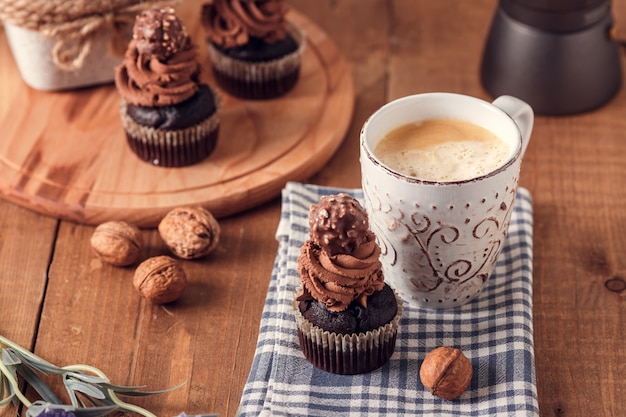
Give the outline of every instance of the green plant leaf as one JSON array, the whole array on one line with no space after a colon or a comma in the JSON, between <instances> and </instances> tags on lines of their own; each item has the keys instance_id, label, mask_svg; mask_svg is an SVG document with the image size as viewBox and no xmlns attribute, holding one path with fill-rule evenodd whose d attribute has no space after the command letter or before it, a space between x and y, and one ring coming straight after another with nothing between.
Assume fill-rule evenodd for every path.
<instances>
[{"instance_id":1,"label":"green plant leaf","mask_svg":"<svg viewBox=\"0 0 626 417\"><path fill-rule=\"evenodd\" d=\"M14 353L9 349L4 348L6 349L2 349L2 362L8 367L17 365L21 363L19 356Z\"/></svg>"},{"instance_id":2,"label":"green plant leaf","mask_svg":"<svg viewBox=\"0 0 626 417\"><path fill-rule=\"evenodd\" d=\"M173 387L159 390L141 391L140 390L145 388L145 386L123 386L105 383L100 386L113 390L117 394L125 396L138 397L148 396L165 393L175 390L185 385L185 382Z\"/></svg>"},{"instance_id":3,"label":"green plant leaf","mask_svg":"<svg viewBox=\"0 0 626 417\"><path fill-rule=\"evenodd\" d=\"M86 395L96 399L104 399L105 395L102 389L94 385L70 379L65 379L64 384L68 392L79 392Z\"/></svg>"},{"instance_id":4,"label":"green plant leaf","mask_svg":"<svg viewBox=\"0 0 626 417\"><path fill-rule=\"evenodd\" d=\"M57 404L62 404L61 400L57 397L47 384L30 368L23 364L19 364L15 366L16 370L33 389L46 401L50 403Z\"/></svg>"},{"instance_id":5,"label":"green plant leaf","mask_svg":"<svg viewBox=\"0 0 626 417\"><path fill-rule=\"evenodd\" d=\"M105 384L109 382L108 379L98 376L87 374L83 372L77 371L64 371L63 376L65 379L72 378L83 381L87 383L94 384Z\"/></svg>"},{"instance_id":6,"label":"green plant leaf","mask_svg":"<svg viewBox=\"0 0 626 417\"><path fill-rule=\"evenodd\" d=\"M0 401L0 408L6 407L7 406L14 400L15 396L14 394L10 394L10 395Z\"/></svg>"},{"instance_id":7,"label":"green plant leaf","mask_svg":"<svg viewBox=\"0 0 626 417\"><path fill-rule=\"evenodd\" d=\"M11 348L3 348L3 354L5 353L12 356L13 360L18 361L39 372L46 374L63 374L64 370L46 361L40 360L36 360L28 355L26 355L21 352Z\"/></svg>"},{"instance_id":8,"label":"green plant leaf","mask_svg":"<svg viewBox=\"0 0 626 417\"><path fill-rule=\"evenodd\" d=\"M69 365L59 367L42 359L11 341L0 335L0 396L0 406L5 406L12 402L17 405L19 401L27 407L26 417L36 417L47 407L58 409L68 410L77 417L97 417L105 415L114 410L120 410L141 415L145 417L157 417L147 410L135 405L123 401L116 395L137 396L145 396L168 392L178 388L183 385L156 391L142 391L143 386L124 386L112 384L104 373L95 367L83 364ZM53 391L39 374L58 375L62 378L72 404L64 406ZM21 392L18 381L20 375L26 383L32 386L42 399L33 403Z\"/></svg>"}]
</instances>

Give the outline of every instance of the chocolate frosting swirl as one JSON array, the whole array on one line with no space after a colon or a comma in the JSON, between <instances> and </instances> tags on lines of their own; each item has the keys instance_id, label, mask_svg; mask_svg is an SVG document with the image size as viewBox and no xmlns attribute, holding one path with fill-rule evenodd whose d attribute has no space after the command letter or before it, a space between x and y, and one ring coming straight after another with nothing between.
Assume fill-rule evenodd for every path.
<instances>
[{"instance_id":1,"label":"chocolate frosting swirl","mask_svg":"<svg viewBox=\"0 0 626 417\"><path fill-rule=\"evenodd\" d=\"M357 300L363 307L367 307L367 297L383 288L384 280L379 259L380 247L376 244L374 234L368 230L364 242L355 249L352 254L340 254L330 255L309 239L303 246L297 263L303 286L303 292L297 297L298 301L314 299L325 304L328 311L339 312L347 309L352 301Z\"/></svg>"},{"instance_id":2,"label":"chocolate frosting swirl","mask_svg":"<svg viewBox=\"0 0 626 417\"><path fill-rule=\"evenodd\" d=\"M210 0L203 5L201 21L209 40L219 47L230 48L247 44L251 37L262 39L268 44L283 39L286 35L286 23L284 17L286 10L282 0Z\"/></svg>"},{"instance_id":3,"label":"chocolate frosting swirl","mask_svg":"<svg viewBox=\"0 0 626 417\"><path fill-rule=\"evenodd\" d=\"M149 107L160 107L178 104L192 97L198 90L200 68L195 47L185 32L181 22L173 14L173 10L168 8L149 10L138 16L135 24L133 40L129 43L124 60L116 69L115 80L117 88L123 98L130 104Z\"/></svg>"}]
</instances>

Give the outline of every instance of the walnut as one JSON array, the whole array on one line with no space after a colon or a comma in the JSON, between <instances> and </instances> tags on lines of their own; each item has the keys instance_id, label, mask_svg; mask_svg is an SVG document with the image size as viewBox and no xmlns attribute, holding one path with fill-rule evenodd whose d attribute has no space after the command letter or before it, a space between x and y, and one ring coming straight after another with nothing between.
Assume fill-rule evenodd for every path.
<instances>
[{"instance_id":1,"label":"walnut","mask_svg":"<svg viewBox=\"0 0 626 417\"><path fill-rule=\"evenodd\" d=\"M92 235L90 241L93 250L98 257L105 262L117 266L126 266L132 264L138 259L143 247L143 238L140 229L134 225L121 221L108 221L97 226Z\"/></svg>"},{"instance_id":2,"label":"walnut","mask_svg":"<svg viewBox=\"0 0 626 417\"><path fill-rule=\"evenodd\" d=\"M162 304L171 302L176 300L183 294L187 281L185 271L177 260L168 256L155 256L144 261L136 268L133 280L133 285L140 293L147 300L157 304Z\"/></svg>"},{"instance_id":3,"label":"walnut","mask_svg":"<svg viewBox=\"0 0 626 417\"><path fill-rule=\"evenodd\" d=\"M201 207L180 207L172 210L162 219L158 226L158 230L161 237L172 252L177 256L184 259L193 259L205 256L214 251L218 245L220 232L220 227L217 221L209 211Z\"/></svg>"},{"instance_id":4,"label":"walnut","mask_svg":"<svg viewBox=\"0 0 626 417\"><path fill-rule=\"evenodd\" d=\"M473 372L472 366L470 362L461 350L447 346L443 346L435 349L426 356L420 368L420 378L424 386L434 395L448 400L452 400L460 396L467 388L471 380Z\"/></svg>"}]
</instances>

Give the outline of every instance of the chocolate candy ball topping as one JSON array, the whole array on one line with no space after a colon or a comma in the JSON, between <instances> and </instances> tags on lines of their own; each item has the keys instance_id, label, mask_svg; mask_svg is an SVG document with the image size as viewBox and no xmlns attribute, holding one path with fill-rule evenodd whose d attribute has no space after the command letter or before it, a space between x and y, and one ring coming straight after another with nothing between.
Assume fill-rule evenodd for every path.
<instances>
[{"instance_id":1,"label":"chocolate candy ball topping","mask_svg":"<svg viewBox=\"0 0 626 417\"><path fill-rule=\"evenodd\" d=\"M150 9L143 12L137 16L133 30L133 37L136 41L138 51L143 54L152 55L163 61L175 54L183 48L188 41L188 37L182 21L174 14L174 10L170 7L159 9Z\"/></svg>"},{"instance_id":2,"label":"chocolate candy ball topping","mask_svg":"<svg viewBox=\"0 0 626 417\"><path fill-rule=\"evenodd\" d=\"M312 205L309 214L310 237L314 242L330 255L343 254L350 254L365 241L369 226L368 217L364 209L356 199L345 193L321 197L318 205Z\"/></svg>"}]
</instances>

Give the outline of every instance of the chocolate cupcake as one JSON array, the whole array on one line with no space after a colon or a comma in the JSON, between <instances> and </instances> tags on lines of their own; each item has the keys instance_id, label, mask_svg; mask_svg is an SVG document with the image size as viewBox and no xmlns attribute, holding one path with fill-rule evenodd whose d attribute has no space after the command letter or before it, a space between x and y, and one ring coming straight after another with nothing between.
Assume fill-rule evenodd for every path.
<instances>
[{"instance_id":1,"label":"chocolate cupcake","mask_svg":"<svg viewBox=\"0 0 626 417\"><path fill-rule=\"evenodd\" d=\"M286 8L282 0L212 0L202 6L202 26L206 33L213 72L218 85L230 95L245 99L269 99L279 97L285 94L295 86L299 77L301 61L305 40L304 33L296 26L285 21Z\"/></svg>"},{"instance_id":2,"label":"chocolate cupcake","mask_svg":"<svg viewBox=\"0 0 626 417\"><path fill-rule=\"evenodd\" d=\"M369 227L367 214L359 202L349 195L341 193L336 195L322 197L317 205L312 205L309 215L310 237L302 247L298 261L298 269L302 282L302 291L293 302L300 346L306 358L320 369L337 374L356 374L369 372L385 364L394 351L398 325L402 312L402 304L398 296L384 281L379 259L380 249Z\"/></svg>"},{"instance_id":3,"label":"chocolate cupcake","mask_svg":"<svg viewBox=\"0 0 626 417\"><path fill-rule=\"evenodd\" d=\"M116 68L115 78L116 86L121 96L120 112L128 143L132 151L142 160L162 167L180 167L194 164L207 158L215 148L218 137L220 100L219 94L206 84L200 82L201 68L197 58L196 48L192 43L181 21L171 7L160 9L150 9L137 16L133 29L133 37L128 46L123 63Z\"/></svg>"}]
</instances>

